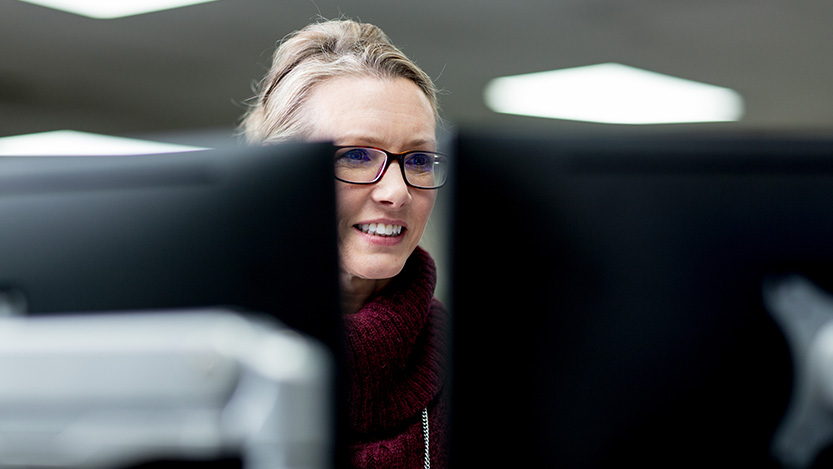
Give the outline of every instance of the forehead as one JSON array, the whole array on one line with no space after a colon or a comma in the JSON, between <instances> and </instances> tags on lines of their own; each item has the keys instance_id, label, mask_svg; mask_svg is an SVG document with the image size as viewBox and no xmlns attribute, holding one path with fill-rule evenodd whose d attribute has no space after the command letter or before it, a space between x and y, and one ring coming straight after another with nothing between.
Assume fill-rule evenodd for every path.
<instances>
[{"instance_id":1,"label":"forehead","mask_svg":"<svg viewBox=\"0 0 833 469\"><path fill-rule=\"evenodd\" d=\"M313 89L305 106L305 118L309 119L311 131L309 139L334 141L337 145L371 145L395 152L436 146L434 111L428 99L419 87L411 81L403 78L383 79L372 77L338 77L321 83Z\"/></svg>"}]
</instances>

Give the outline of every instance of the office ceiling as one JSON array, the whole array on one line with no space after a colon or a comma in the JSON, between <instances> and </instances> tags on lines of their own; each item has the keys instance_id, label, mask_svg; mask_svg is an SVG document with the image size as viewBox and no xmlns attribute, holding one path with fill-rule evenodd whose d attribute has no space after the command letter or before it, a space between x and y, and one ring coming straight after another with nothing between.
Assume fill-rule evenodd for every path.
<instances>
[{"instance_id":1,"label":"office ceiling","mask_svg":"<svg viewBox=\"0 0 833 469\"><path fill-rule=\"evenodd\" d=\"M278 39L321 15L329 18L341 15L379 24L401 48L433 77L444 92L440 101L447 120L460 127L543 129L564 132L603 129L620 132L714 130L771 131L824 133L833 130L833 2L793 0L228 0L113 20L95 20L12 0L0 0L0 136L61 129L70 129L124 136L155 136L186 143L198 143L208 135L230 135L255 82L262 76ZM498 76L601 63L614 62L736 89L745 99L747 112L741 123L616 126L500 115L487 110L481 96L487 80Z\"/></svg>"}]
</instances>

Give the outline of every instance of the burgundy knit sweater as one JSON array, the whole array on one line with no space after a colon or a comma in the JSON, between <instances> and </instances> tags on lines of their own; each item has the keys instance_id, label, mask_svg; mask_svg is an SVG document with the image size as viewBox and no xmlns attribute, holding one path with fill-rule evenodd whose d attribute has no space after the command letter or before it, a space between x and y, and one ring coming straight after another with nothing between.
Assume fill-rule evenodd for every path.
<instances>
[{"instance_id":1,"label":"burgundy knit sweater","mask_svg":"<svg viewBox=\"0 0 833 469\"><path fill-rule=\"evenodd\" d=\"M446 468L448 453L448 397L443 390L446 355L445 348L448 325L446 311L440 302L433 297L436 278L435 264L427 252L417 247L400 274L377 296L373 298L357 313L345 317L350 392L348 406L350 433L350 457L352 466L372 468L422 468L425 448L422 426L422 410L427 407L429 416L431 468Z\"/></svg>"}]
</instances>

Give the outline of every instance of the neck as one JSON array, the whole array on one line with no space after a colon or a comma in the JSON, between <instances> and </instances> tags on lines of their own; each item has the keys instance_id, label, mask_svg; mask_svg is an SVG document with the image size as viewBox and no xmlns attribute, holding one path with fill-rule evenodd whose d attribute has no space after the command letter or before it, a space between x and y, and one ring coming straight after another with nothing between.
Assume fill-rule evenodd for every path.
<instances>
[{"instance_id":1,"label":"neck","mask_svg":"<svg viewBox=\"0 0 833 469\"><path fill-rule=\"evenodd\" d=\"M342 271L341 276L342 310L346 314L355 314L377 293L383 289L390 283L391 279L364 279Z\"/></svg>"}]
</instances>

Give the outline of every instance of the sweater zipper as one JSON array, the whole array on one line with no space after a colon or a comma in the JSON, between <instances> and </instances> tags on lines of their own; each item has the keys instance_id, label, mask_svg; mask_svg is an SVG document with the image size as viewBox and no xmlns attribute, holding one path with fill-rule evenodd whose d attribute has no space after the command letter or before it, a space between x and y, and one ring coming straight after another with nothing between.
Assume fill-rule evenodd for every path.
<instances>
[{"instance_id":1,"label":"sweater zipper","mask_svg":"<svg viewBox=\"0 0 833 469\"><path fill-rule=\"evenodd\" d=\"M427 407L422 410L422 422L424 441L425 448L424 457L424 469L430 469L429 434L429 428L428 413Z\"/></svg>"}]
</instances>

